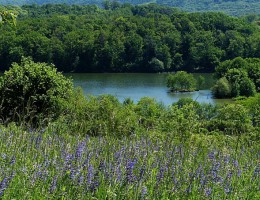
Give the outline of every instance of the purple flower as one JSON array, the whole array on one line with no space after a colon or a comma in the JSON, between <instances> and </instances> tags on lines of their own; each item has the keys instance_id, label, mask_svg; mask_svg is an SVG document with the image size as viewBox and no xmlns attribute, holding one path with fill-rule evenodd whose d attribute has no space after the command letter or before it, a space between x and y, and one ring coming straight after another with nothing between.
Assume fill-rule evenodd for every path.
<instances>
[{"instance_id":1,"label":"purple flower","mask_svg":"<svg viewBox=\"0 0 260 200\"><path fill-rule=\"evenodd\" d=\"M10 163L10 165L11 165L15 164L16 158L15 156L12 156Z\"/></svg>"},{"instance_id":2,"label":"purple flower","mask_svg":"<svg viewBox=\"0 0 260 200\"><path fill-rule=\"evenodd\" d=\"M252 176L252 180L254 180L258 175L259 177L260 171L260 167L258 166L257 166L254 171Z\"/></svg>"},{"instance_id":3,"label":"purple flower","mask_svg":"<svg viewBox=\"0 0 260 200\"><path fill-rule=\"evenodd\" d=\"M79 176L78 180L78 184L81 185L83 184L84 180L84 176L80 175L82 176Z\"/></svg>"},{"instance_id":4,"label":"purple flower","mask_svg":"<svg viewBox=\"0 0 260 200\"><path fill-rule=\"evenodd\" d=\"M94 170L92 165L90 164L88 168L87 180L87 184L90 186L91 185L94 178Z\"/></svg>"},{"instance_id":5,"label":"purple flower","mask_svg":"<svg viewBox=\"0 0 260 200\"><path fill-rule=\"evenodd\" d=\"M11 172L13 173L9 176L11 177L5 177L0 183L0 197L3 196L4 192L7 188L9 184L13 178L15 174L15 172Z\"/></svg>"},{"instance_id":6,"label":"purple flower","mask_svg":"<svg viewBox=\"0 0 260 200\"><path fill-rule=\"evenodd\" d=\"M69 177L73 180L75 180L77 177L78 173L77 169L71 168L70 171Z\"/></svg>"},{"instance_id":7,"label":"purple flower","mask_svg":"<svg viewBox=\"0 0 260 200\"><path fill-rule=\"evenodd\" d=\"M212 193L212 188L210 187L206 187L204 190L206 197L209 197Z\"/></svg>"},{"instance_id":8,"label":"purple flower","mask_svg":"<svg viewBox=\"0 0 260 200\"><path fill-rule=\"evenodd\" d=\"M84 151L86 144L86 142L81 142L78 146L76 152L76 159L81 159L83 151Z\"/></svg>"},{"instance_id":9,"label":"purple flower","mask_svg":"<svg viewBox=\"0 0 260 200\"><path fill-rule=\"evenodd\" d=\"M116 170L116 182L120 182L122 177L122 175L121 177L122 173L119 165L118 167L117 165Z\"/></svg>"},{"instance_id":10,"label":"purple flower","mask_svg":"<svg viewBox=\"0 0 260 200\"><path fill-rule=\"evenodd\" d=\"M50 188L50 192L51 194L56 190L57 186L57 176L55 176L52 181L51 187Z\"/></svg>"},{"instance_id":11,"label":"purple flower","mask_svg":"<svg viewBox=\"0 0 260 200\"><path fill-rule=\"evenodd\" d=\"M68 153L65 158L65 165L68 165L71 161L73 158L73 156L72 155Z\"/></svg>"},{"instance_id":12,"label":"purple flower","mask_svg":"<svg viewBox=\"0 0 260 200\"><path fill-rule=\"evenodd\" d=\"M237 174L238 177L240 177L242 173L242 170L240 169L238 169Z\"/></svg>"},{"instance_id":13,"label":"purple flower","mask_svg":"<svg viewBox=\"0 0 260 200\"><path fill-rule=\"evenodd\" d=\"M228 164L230 161L230 156L225 156L224 159L225 164Z\"/></svg>"},{"instance_id":14,"label":"purple flower","mask_svg":"<svg viewBox=\"0 0 260 200\"><path fill-rule=\"evenodd\" d=\"M231 191L229 187L227 185L224 189L224 190L226 194L230 194Z\"/></svg>"},{"instance_id":15,"label":"purple flower","mask_svg":"<svg viewBox=\"0 0 260 200\"><path fill-rule=\"evenodd\" d=\"M157 184L158 184L163 180L165 171L165 168L161 167L159 172L157 174L157 178L156 176L157 180Z\"/></svg>"},{"instance_id":16,"label":"purple flower","mask_svg":"<svg viewBox=\"0 0 260 200\"><path fill-rule=\"evenodd\" d=\"M233 163L235 168L238 168L238 160L234 160Z\"/></svg>"},{"instance_id":17,"label":"purple flower","mask_svg":"<svg viewBox=\"0 0 260 200\"><path fill-rule=\"evenodd\" d=\"M140 168L139 178L139 182L144 176L145 172L145 166L144 166Z\"/></svg>"},{"instance_id":18,"label":"purple flower","mask_svg":"<svg viewBox=\"0 0 260 200\"><path fill-rule=\"evenodd\" d=\"M198 180L199 175L200 176L202 168L202 167L201 163L200 165L196 171L196 177Z\"/></svg>"},{"instance_id":19,"label":"purple flower","mask_svg":"<svg viewBox=\"0 0 260 200\"><path fill-rule=\"evenodd\" d=\"M212 160L215 159L215 152L211 152L208 154L208 158Z\"/></svg>"},{"instance_id":20,"label":"purple flower","mask_svg":"<svg viewBox=\"0 0 260 200\"><path fill-rule=\"evenodd\" d=\"M37 137L35 143L35 147L38 149L42 140L42 136L40 135L38 136Z\"/></svg>"},{"instance_id":21,"label":"purple flower","mask_svg":"<svg viewBox=\"0 0 260 200\"><path fill-rule=\"evenodd\" d=\"M136 158L132 161L129 159L127 163L126 169L127 181L129 183L131 183L135 181L135 177L133 173L134 165L137 163L137 159Z\"/></svg>"},{"instance_id":22,"label":"purple flower","mask_svg":"<svg viewBox=\"0 0 260 200\"><path fill-rule=\"evenodd\" d=\"M147 194L147 187L145 186L143 186L141 192L141 198L144 199Z\"/></svg>"},{"instance_id":23,"label":"purple flower","mask_svg":"<svg viewBox=\"0 0 260 200\"><path fill-rule=\"evenodd\" d=\"M232 177L232 173L233 172L229 171L226 178L229 179Z\"/></svg>"},{"instance_id":24,"label":"purple flower","mask_svg":"<svg viewBox=\"0 0 260 200\"><path fill-rule=\"evenodd\" d=\"M8 178L6 177L1 181L0 186L0 191L2 192L7 188L8 184Z\"/></svg>"}]
</instances>

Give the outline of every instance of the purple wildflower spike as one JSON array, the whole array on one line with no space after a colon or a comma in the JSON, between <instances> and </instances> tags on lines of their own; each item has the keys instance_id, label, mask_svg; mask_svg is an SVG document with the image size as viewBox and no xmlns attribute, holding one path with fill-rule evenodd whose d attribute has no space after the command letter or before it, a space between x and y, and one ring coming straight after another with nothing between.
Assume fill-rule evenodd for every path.
<instances>
[{"instance_id":1,"label":"purple wildflower spike","mask_svg":"<svg viewBox=\"0 0 260 200\"><path fill-rule=\"evenodd\" d=\"M129 160L128 161L126 168L127 181L130 183L134 182L135 180L135 178L133 174L134 165L138 162L137 161L136 157L133 161Z\"/></svg>"},{"instance_id":2,"label":"purple wildflower spike","mask_svg":"<svg viewBox=\"0 0 260 200\"><path fill-rule=\"evenodd\" d=\"M212 193L212 188L210 187L206 187L204 190L206 197L209 197Z\"/></svg>"},{"instance_id":3,"label":"purple wildflower spike","mask_svg":"<svg viewBox=\"0 0 260 200\"><path fill-rule=\"evenodd\" d=\"M57 186L57 176L55 176L52 181L51 187L50 188L50 192L51 194L56 190Z\"/></svg>"},{"instance_id":4,"label":"purple wildflower spike","mask_svg":"<svg viewBox=\"0 0 260 200\"><path fill-rule=\"evenodd\" d=\"M141 198L144 199L147 194L148 193L147 188L146 186L143 186L141 192Z\"/></svg>"}]
</instances>

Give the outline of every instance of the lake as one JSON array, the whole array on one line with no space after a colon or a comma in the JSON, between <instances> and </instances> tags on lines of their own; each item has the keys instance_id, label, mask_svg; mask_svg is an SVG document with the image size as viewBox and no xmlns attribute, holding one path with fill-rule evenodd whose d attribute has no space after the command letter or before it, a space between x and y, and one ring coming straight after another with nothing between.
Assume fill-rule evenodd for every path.
<instances>
[{"instance_id":1,"label":"lake","mask_svg":"<svg viewBox=\"0 0 260 200\"><path fill-rule=\"evenodd\" d=\"M199 91L192 92L186 93L169 93L168 89L166 85L166 80L167 74L158 74L136 73L74 73L65 75L72 78L75 86L78 86L82 87L85 95L95 95L110 94L116 96L121 103L127 98L131 98L134 102L138 102L142 97L146 96L154 98L159 102L169 105L177 101L181 98L191 98L201 103L212 103L210 104L226 103L230 102L230 99L214 99L211 93L210 88L214 84L213 74L194 74L195 78L201 75L205 78L205 82L204 89Z\"/></svg>"}]
</instances>

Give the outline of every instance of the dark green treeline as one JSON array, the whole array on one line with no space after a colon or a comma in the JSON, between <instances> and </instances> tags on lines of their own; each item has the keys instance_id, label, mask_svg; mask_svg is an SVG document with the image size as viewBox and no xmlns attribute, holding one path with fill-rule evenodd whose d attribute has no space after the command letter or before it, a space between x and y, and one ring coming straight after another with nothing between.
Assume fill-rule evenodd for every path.
<instances>
[{"instance_id":1,"label":"dark green treeline","mask_svg":"<svg viewBox=\"0 0 260 200\"><path fill-rule=\"evenodd\" d=\"M12 62L19 62L22 56L30 56L36 61L51 63L55 64L59 71L70 72L160 72L182 70L193 72L212 72L222 61L240 56L241 58L254 57L260 58L260 31L258 26L247 21L243 18L237 18L218 13L185 13L172 8L159 6L154 4L139 6L117 4L107 9L102 9L95 6L84 6L52 5L15 7L20 14L17 20L17 27L12 27L7 25L0 27L0 70L3 71L9 68Z\"/></svg>"}]
</instances>

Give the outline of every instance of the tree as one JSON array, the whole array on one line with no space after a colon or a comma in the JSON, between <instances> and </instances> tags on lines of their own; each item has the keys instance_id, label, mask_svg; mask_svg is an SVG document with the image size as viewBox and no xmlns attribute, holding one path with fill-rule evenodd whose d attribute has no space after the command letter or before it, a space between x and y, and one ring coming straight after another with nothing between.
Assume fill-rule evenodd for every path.
<instances>
[{"instance_id":1,"label":"tree","mask_svg":"<svg viewBox=\"0 0 260 200\"><path fill-rule=\"evenodd\" d=\"M203 76L199 75L197 82L197 85L198 89L202 89L205 84L205 78Z\"/></svg>"},{"instance_id":2,"label":"tree","mask_svg":"<svg viewBox=\"0 0 260 200\"><path fill-rule=\"evenodd\" d=\"M152 59L149 63L150 66L153 72L159 72L164 70L164 63L160 60L156 58L152 58Z\"/></svg>"},{"instance_id":3,"label":"tree","mask_svg":"<svg viewBox=\"0 0 260 200\"><path fill-rule=\"evenodd\" d=\"M185 92L190 91L194 91L196 87L196 81L192 74L190 74L184 71L179 71L175 74L170 74L167 78L167 87L170 88L171 91L183 91Z\"/></svg>"},{"instance_id":4,"label":"tree","mask_svg":"<svg viewBox=\"0 0 260 200\"><path fill-rule=\"evenodd\" d=\"M254 94L255 92L255 86L252 81L248 78L248 75L246 71L242 69L237 69L233 68L235 69L229 69L226 74L225 76L231 85L231 95L232 97L243 96L250 96Z\"/></svg>"},{"instance_id":5,"label":"tree","mask_svg":"<svg viewBox=\"0 0 260 200\"><path fill-rule=\"evenodd\" d=\"M12 23L10 24L16 25L16 20L17 14L11 11L1 11L0 9L0 25L7 22L8 23Z\"/></svg>"},{"instance_id":6,"label":"tree","mask_svg":"<svg viewBox=\"0 0 260 200\"><path fill-rule=\"evenodd\" d=\"M254 96L256 93L256 88L253 82L250 78L246 77L242 79L240 83L240 95L243 96L249 97L250 96Z\"/></svg>"},{"instance_id":7,"label":"tree","mask_svg":"<svg viewBox=\"0 0 260 200\"><path fill-rule=\"evenodd\" d=\"M9 71L6 71L0 80L0 95L1 109L0 109L3 120L8 120L19 121L23 117L26 121L31 120L34 122L48 118L55 118L64 110L67 100L71 97L73 90L73 85L71 81L63 76L62 74L57 72L53 65L48 65L45 63L35 63L29 58L25 58L23 57L20 65L16 63L13 64Z\"/></svg>"},{"instance_id":8,"label":"tree","mask_svg":"<svg viewBox=\"0 0 260 200\"><path fill-rule=\"evenodd\" d=\"M226 98L231 96L231 86L226 77L223 77L219 79L213 87L212 90L213 95L218 98Z\"/></svg>"}]
</instances>

